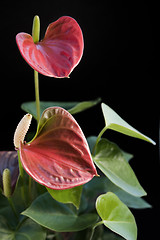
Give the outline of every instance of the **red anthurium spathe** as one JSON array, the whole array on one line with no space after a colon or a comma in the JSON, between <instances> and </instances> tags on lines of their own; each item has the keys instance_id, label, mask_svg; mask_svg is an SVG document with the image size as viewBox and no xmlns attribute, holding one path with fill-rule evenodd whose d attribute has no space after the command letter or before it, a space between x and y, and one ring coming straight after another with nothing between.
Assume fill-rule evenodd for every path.
<instances>
[{"instance_id":1,"label":"red anthurium spathe","mask_svg":"<svg viewBox=\"0 0 160 240\"><path fill-rule=\"evenodd\" d=\"M82 32L80 27L76 21L72 18L67 16L63 16L56 21L50 24L47 29L44 39L36 43L34 43L32 36L26 33L21 33L17 34L16 39L17 44L22 55L29 65L34 69L40 73L44 75L57 78L61 78L68 77L71 72L76 66L79 62L82 56L83 52L84 45Z\"/></svg>"},{"instance_id":2,"label":"red anthurium spathe","mask_svg":"<svg viewBox=\"0 0 160 240\"><path fill-rule=\"evenodd\" d=\"M38 126L37 134L31 142L27 144L21 142L20 147L20 158L23 166L27 173L34 179L41 184L49 188L54 189L67 189L84 184L92 179L97 173L91 157L89 148L85 137L81 129L76 121L71 114L62 108L58 107L52 107L47 109L43 113Z\"/></svg>"}]
</instances>

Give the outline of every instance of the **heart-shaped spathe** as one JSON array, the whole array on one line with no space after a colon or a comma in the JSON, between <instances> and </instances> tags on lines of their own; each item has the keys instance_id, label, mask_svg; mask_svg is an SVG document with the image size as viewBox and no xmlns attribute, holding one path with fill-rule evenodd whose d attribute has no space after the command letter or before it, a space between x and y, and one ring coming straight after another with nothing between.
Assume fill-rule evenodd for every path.
<instances>
[{"instance_id":1,"label":"heart-shaped spathe","mask_svg":"<svg viewBox=\"0 0 160 240\"><path fill-rule=\"evenodd\" d=\"M91 157L89 148L85 137L83 133L78 124L71 114L62 108L58 107L51 107L44 111L40 120L36 136L29 144L21 144L20 151L20 156L22 164L27 173L34 179L41 184L49 188L54 189L67 189L84 184L92 179L97 173Z\"/></svg>"},{"instance_id":2,"label":"heart-shaped spathe","mask_svg":"<svg viewBox=\"0 0 160 240\"><path fill-rule=\"evenodd\" d=\"M17 44L20 51L22 55L28 64L34 69L40 73L44 75L57 78L61 78L68 77L71 72L77 65L82 57L84 45L83 39L83 35L80 27L76 21L72 18L67 16L63 16L56 21L50 24L47 29L44 39L39 42L35 43L34 44L32 36L26 33L21 33L17 34L16 39Z\"/></svg>"}]
</instances>

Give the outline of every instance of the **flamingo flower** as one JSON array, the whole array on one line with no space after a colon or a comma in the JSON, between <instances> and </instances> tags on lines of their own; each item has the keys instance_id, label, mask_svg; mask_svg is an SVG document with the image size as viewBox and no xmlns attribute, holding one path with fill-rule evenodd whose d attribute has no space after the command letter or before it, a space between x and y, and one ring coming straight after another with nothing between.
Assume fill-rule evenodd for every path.
<instances>
[{"instance_id":1,"label":"flamingo flower","mask_svg":"<svg viewBox=\"0 0 160 240\"><path fill-rule=\"evenodd\" d=\"M41 184L49 188L59 190L71 188L77 186L82 185L91 180L97 174L96 169L93 163L88 145L85 137L80 127L76 121L70 113L62 108L58 107L50 107L44 111L42 115L38 126L36 135L31 142L27 144L23 141L24 137L24 129L28 129L27 127L23 127L22 123L29 120L22 119L17 128L15 133L14 140L16 147L18 147L20 152L20 158L23 166L27 173L34 179ZM25 118L30 119L30 114L27 114ZM22 140L20 139L21 133L19 132L19 128L22 132ZM31 123L29 121L28 125Z\"/></svg>"},{"instance_id":2,"label":"flamingo flower","mask_svg":"<svg viewBox=\"0 0 160 240\"><path fill-rule=\"evenodd\" d=\"M61 78L68 77L72 71L77 65L82 57L84 45L82 32L80 27L76 21L72 18L67 16L63 16L56 21L50 24L47 29L45 35L44 39L38 42L34 43L32 36L26 33L21 33L17 34L16 39L17 44L20 51L22 55L26 61L33 69L42 74L50 77Z\"/></svg>"}]
</instances>

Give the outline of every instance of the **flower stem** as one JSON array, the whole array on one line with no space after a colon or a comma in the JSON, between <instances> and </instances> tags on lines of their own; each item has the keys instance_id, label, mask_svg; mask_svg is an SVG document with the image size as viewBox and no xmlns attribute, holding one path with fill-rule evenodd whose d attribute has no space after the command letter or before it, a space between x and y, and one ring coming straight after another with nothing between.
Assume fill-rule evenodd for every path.
<instances>
[{"instance_id":1,"label":"flower stem","mask_svg":"<svg viewBox=\"0 0 160 240\"><path fill-rule=\"evenodd\" d=\"M39 89L39 82L38 73L35 69L34 71L34 75L35 89L35 96L36 102L37 118L37 123L39 122L40 118L40 104ZM40 20L38 16L36 15L33 20L32 32L32 36L34 43L37 43L39 41L40 31Z\"/></svg>"},{"instance_id":2,"label":"flower stem","mask_svg":"<svg viewBox=\"0 0 160 240\"><path fill-rule=\"evenodd\" d=\"M99 222L93 225L91 230L91 234L90 235L89 240L92 240L96 226L97 228L98 226L103 224L103 221L99 221Z\"/></svg>"},{"instance_id":3,"label":"flower stem","mask_svg":"<svg viewBox=\"0 0 160 240\"><path fill-rule=\"evenodd\" d=\"M18 156L19 170L19 171L21 178L24 178L24 172L22 164L20 158L20 154L19 149L17 152Z\"/></svg>"},{"instance_id":4,"label":"flower stem","mask_svg":"<svg viewBox=\"0 0 160 240\"><path fill-rule=\"evenodd\" d=\"M39 89L39 82L38 73L35 69L34 71L34 75L35 87L35 95L36 103L37 117L37 125L40 119L40 104Z\"/></svg>"},{"instance_id":5,"label":"flower stem","mask_svg":"<svg viewBox=\"0 0 160 240\"><path fill-rule=\"evenodd\" d=\"M19 168L20 177L22 182L21 193L22 198L25 205L26 205L25 191L24 186L25 186L24 171L20 158L20 154L19 149L17 152L18 156Z\"/></svg>"},{"instance_id":6,"label":"flower stem","mask_svg":"<svg viewBox=\"0 0 160 240\"><path fill-rule=\"evenodd\" d=\"M107 126L105 126L101 131L98 136L94 147L92 153L92 155L94 155L96 148L103 134L107 129Z\"/></svg>"},{"instance_id":7,"label":"flower stem","mask_svg":"<svg viewBox=\"0 0 160 240\"><path fill-rule=\"evenodd\" d=\"M13 212L17 219L18 219L18 215L16 211L15 207L13 203L12 198L8 198L8 201Z\"/></svg>"}]
</instances>

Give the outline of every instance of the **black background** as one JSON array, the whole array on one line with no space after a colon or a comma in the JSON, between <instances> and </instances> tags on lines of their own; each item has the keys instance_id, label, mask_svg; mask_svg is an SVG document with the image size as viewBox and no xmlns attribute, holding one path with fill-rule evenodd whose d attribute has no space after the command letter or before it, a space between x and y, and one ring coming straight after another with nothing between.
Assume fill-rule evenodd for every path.
<instances>
[{"instance_id":1,"label":"black background","mask_svg":"<svg viewBox=\"0 0 160 240\"><path fill-rule=\"evenodd\" d=\"M24 114L20 107L22 102L34 100L34 86L33 71L22 58L16 45L15 38L16 34L20 32L26 32L31 34L33 17L39 14L41 22L41 39L43 38L48 24L56 20L63 15L67 15L76 19L81 27L83 32L85 45L83 57L81 61L74 71L70 74L70 79L56 79L47 77L40 75L40 96L41 100L59 101L78 101L89 100L101 97L103 101L112 108L123 118L134 127L157 142L156 146L143 141L125 136L121 134L109 130L103 135L110 140L115 142L124 150L134 154L134 159L130 162L140 182L148 194L146 200L153 205L153 209L141 210L132 210L136 218L138 226L138 239L148 239L156 237L157 222L159 202L159 171L158 148L158 128L159 124L158 115L158 97L157 93L158 83L155 73L155 53L156 49L155 42L155 6L145 1L133 2L129 4L119 1L52 1L45 1L5 1L1 2L1 13L0 17L1 27L1 36L0 40L1 52L1 68L0 109L1 113L0 118L1 133L0 146L0 150L13 150L13 135L17 124ZM104 122L100 105L75 116L86 136L93 135L97 135L104 126Z\"/></svg>"}]
</instances>

